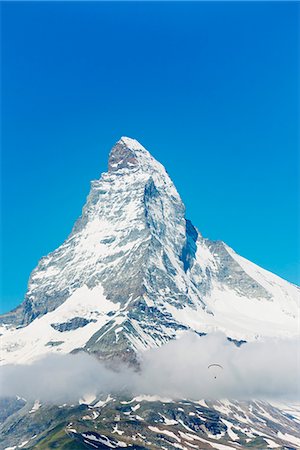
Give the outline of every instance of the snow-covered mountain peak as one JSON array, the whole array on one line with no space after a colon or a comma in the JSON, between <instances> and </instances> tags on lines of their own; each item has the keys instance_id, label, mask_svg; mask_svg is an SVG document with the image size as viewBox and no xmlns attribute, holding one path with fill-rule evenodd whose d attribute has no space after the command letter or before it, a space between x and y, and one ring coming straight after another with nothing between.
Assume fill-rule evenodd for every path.
<instances>
[{"instance_id":1,"label":"snow-covered mountain peak","mask_svg":"<svg viewBox=\"0 0 300 450\"><path fill-rule=\"evenodd\" d=\"M126 148L128 148L134 151L136 150L139 151L139 150L149 154L149 153L141 144L141 143L136 140L136 139L125 136L122 136L118 142L118 143L122 143L128 147Z\"/></svg>"},{"instance_id":2,"label":"snow-covered mountain peak","mask_svg":"<svg viewBox=\"0 0 300 450\"><path fill-rule=\"evenodd\" d=\"M109 156L109 160L108 164L109 172L113 172L117 171L121 169L128 169L137 168L139 165L139 159L147 157L146 151L136 140L126 137L122 137L115 145L112 149Z\"/></svg>"},{"instance_id":3,"label":"snow-covered mountain peak","mask_svg":"<svg viewBox=\"0 0 300 450\"><path fill-rule=\"evenodd\" d=\"M173 183L163 166L136 140L123 136L112 149L109 158L109 170L91 184L91 188L81 215L64 243L42 259L31 274L23 303L13 311L0 317L1 354L0 364L30 364L46 355L85 352L113 364L121 360L136 367L144 350L162 345L188 331L201 336L218 331L224 332L233 347L258 339L299 336L300 289L239 256L223 242L204 239L192 223L185 218L185 207ZM122 388L122 396L85 395L79 400L80 406L72 405L47 406L39 396L33 404L18 396L16 400L4 398L2 402L2 448L44 448L50 441L60 448L64 443L71 449L84 444L89 448L146 448L148 444L157 448L249 448L283 448L300 440L296 437L298 422L293 422L294 408L282 414L264 402L242 402L201 400L194 402L187 399L176 401L151 395L129 398ZM186 369L182 366L183 357L176 361L180 372ZM206 361L205 355L198 351L194 358ZM89 369L85 367L84 380L91 380ZM213 360L212 347L208 346L207 352ZM212 208L217 220L219 213ZM173 379L173 371L167 374ZM68 441L63 440L64 432Z\"/></svg>"},{"instance_id":4,"label":"snow-covered mountain peak","mask_svg":"<svg viewBox=\"0 0 300 450\"><path fill-rule=\"evenodd\" d=\"M25 359L50 351L66 352L81 348L102 358L120 357L131 360L137 351L162 344L176 337L184 330L191 330L199 334L220 330L230 338L238 341L255 339L266 336L294 336L300 333L297 321L299 314L299 289L240 257L222 242L204 239L191 222L185 218L185 207L172 181L163 166L140 144L134 139L122 137L112 149L109 158L109 171L93 182L81 215L69 236L61 246L42 259L31 274L24 302L15 310L1 317L4 348L4 362Z\"/></svg>"},{"instance_id":5,"label":"snow-covered mountain peak","mask_svg":"<svg viewBox=\"0 0 300 450\"><path fill-rule=\"evenodd\" d=\"M116 172L127 174L129 170L134 172L138 170L147 173L156 173L163 177L167 177L167 174L164 167L136 140L128 137L122 137L113 147L109 155L108 168L110 173Z\"/></svg>"}]
</instances>

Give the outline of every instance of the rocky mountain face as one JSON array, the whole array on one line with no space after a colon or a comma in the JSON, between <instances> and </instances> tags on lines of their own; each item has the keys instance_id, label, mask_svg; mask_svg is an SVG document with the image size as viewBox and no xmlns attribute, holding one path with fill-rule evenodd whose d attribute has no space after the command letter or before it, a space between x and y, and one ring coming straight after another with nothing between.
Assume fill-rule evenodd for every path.
<instances>
[{"instance_id":1,"label":"rocky mountain face","mask_svg":"<svg viewBox=\"0 0 300 450\"><path fill-rule=\"evenodd\" d=\"M200 400L196 402L185 400L175 402L165 398L142 396L132 398L108 396L93 401L88 404L83 402L76 405L49 406L38 402L32 403L19 399L9 403L7 399L0 402L1 409L8 406L16 412L0 416L1 449L14 450L21 448L44 450L56 449L63 450L105 449L156 450L191 450L196 449L201 450L266 449L297 450L300 444L299 431L300 416L299 411L283 405L272 405L261 401L241 402L225 400L218 401Z\"/></svg>"},{"instance_id":2,"label":"rocky mountain face","mask_svg":"<svg viewBox=\"0 0 300 450\"><path fill-rule=\"evenodd\" d=\"M136 366L138 354L152 347L160 346L188 330L200 335L220 330L237 345L266 337L293 337L299 334L299 288L285 281L239 256L223 242L206 239L185 216L185 207L173 183L162 165L154 159L144 147L135 140L123 136L110 152L107 172L91 184L91 189L81 214L68 238L60 247L42 259L31 274L23 303L12 312L0 316L2 340L1 364L29 363L48 353L66 353L84 351L106 361L122 360ZM30 439L21 448L122 448L220 448L296 448L291 440L285 445L286 433L295 431L296 418L266 406L253 405L235 406L236 417L218 410L217 404L183 406L175 403L140 404L142 413L133 415L132 404L115 398L112 409L102 405L67 407L34 410L30 417L32 432L28 432L28 404L7 400L8 416L3 418L1 429L4 434L6 447L18 448L22 436ZM51 447L51 438L62 439L63 444ZM262 427L268 427L268 434L262 435ZM254 407L256 412L253 418L248 417ZM102 421L109 423L109 434Z\"/></svg>"}]
</instances>

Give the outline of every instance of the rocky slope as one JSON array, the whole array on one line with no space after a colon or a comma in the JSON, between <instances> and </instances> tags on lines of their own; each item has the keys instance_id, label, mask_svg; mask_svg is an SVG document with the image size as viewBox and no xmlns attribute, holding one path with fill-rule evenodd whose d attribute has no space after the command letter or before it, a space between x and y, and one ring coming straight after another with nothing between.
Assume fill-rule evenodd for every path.
<instances>
[{"instance_id":1,"label":"rocky slope","mask_svg":"<svg viewBox=\"0 0 300 450\"><path fill-rule=\"evenodd\" d=\"M299 432L300 418L299 409L286 409L285 404L277 407L261 401L241 402L225 400L215 401L200 400L196 402L185 400L175 402L164 398L145 396L132 398L124 396L122 398L109 396L101 399L95 399L86 404L52 406L44 405L39 402L27 403L20 399L10 406L16 411L0 423L2 441L0 448L14 450L21 448L43 450L56 448L62 450L128 448L135 450L154 450L165 449L198 450L267 449L295 450L300 448L300 437Z\"/></svg>"}]
</instances>

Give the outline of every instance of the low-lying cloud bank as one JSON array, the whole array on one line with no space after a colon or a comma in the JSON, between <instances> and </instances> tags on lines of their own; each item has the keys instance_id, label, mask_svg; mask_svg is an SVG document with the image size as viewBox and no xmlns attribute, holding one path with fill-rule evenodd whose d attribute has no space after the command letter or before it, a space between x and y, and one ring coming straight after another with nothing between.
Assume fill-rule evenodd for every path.
<instances>
[{"instance_id":1,"label":"low-lying cloud bank","mask_svg":"<svg viewBox=\"0 0 300 450\"><path fill-rule=\"evenodd\" d=\"M134 394L153 394L176 399L181 398L198 399L202 398L277 399L295 400L300 398L300 340L268 340L263 342L247 343L238 348L226 339L225 335L218 333L200 337L192 333L186 333L178 340L172 341L160 348L150 350L141 355L141 371L137 372L124 366L120 367L117 372L107 368L104 364L87 354L66 355L50 355L30 365L15 365L5 366L0 369L0 392L2 396L18 395L27 399L36 399L59 404L77 401L88 394L127 392ZM209 368L212 363L222 366L213 366Z\"/></svg>"},{"instance_id":2,"label":"low-lying cloud bank","mask_svg":"<svg viewBox=\"0 0 300 450\"><path fill-rule=\"evenodd\" d=\"M300 353L299 340L270 340L245 344L239 347L228 341L225 335L220 333L212 334L202 337L189 333L179 340L171 342L162 348L151 350L145 354L143 365L143 375L142 386L154 392L160 392L166 395L193 398L244 398L242 399L277 397L294 398L300 395L299 379L300 371ZM220 364L224 369L208 369L208 366L215 363Z\"/></svg>"}]
</instances>

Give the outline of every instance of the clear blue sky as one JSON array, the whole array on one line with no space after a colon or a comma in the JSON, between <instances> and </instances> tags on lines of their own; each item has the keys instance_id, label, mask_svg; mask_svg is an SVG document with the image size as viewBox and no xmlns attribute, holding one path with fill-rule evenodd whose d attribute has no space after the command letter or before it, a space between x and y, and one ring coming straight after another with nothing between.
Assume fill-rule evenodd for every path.
<instances>
[{"instance_id":1,"label":"clear blue sky","mask_svg":"<svg viewBox=\"0 0 300 450\"><path fill-rule=\"evenodd\" d=\"M206 237L223 240L245 257L295 283L300 283L299 265L298 160L299 136L297 130L299 118L299 4L286 2L176 3L60 3L8 3L1 3L2 15L2 256L3 267L1 312L20 304L24 295L29 275L39 259L64 241L80 213L89 189L89 182L106 170L108 152L119 136L126 135L138 139L166 166L187 207L187 215Z\"/></svg>"}]
</instances>

